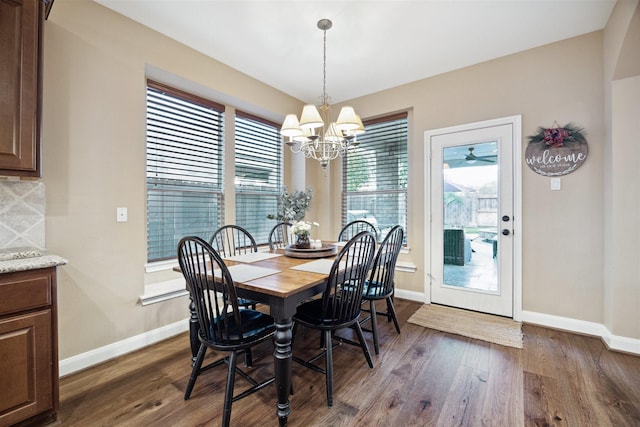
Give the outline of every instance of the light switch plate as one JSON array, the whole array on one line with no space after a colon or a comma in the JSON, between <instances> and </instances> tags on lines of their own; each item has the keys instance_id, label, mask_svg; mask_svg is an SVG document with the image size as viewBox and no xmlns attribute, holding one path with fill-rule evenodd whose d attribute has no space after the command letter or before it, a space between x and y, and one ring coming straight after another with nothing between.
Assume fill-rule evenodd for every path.
<instances>
[{"instance_id":1,"label":"light switch plate","mask_svg":"<svg viewBox=\"0 0 640 427\"><path fill-rule=\"evenodd\" d=\"M117 210L117 222L127 222L128 218L128 212L126 207L118 207Z\"/></svg>"},{"instance_id":2,"label":"light switch plate","mask_svg":"<svg viewBox=\"0 0 640 427\"><path fill-rule=\"evenodd\" d=\"M556 191L561 190L561 178L557 177L555 177L550 179L550 189Z\"/></svg>"}]
</instances>

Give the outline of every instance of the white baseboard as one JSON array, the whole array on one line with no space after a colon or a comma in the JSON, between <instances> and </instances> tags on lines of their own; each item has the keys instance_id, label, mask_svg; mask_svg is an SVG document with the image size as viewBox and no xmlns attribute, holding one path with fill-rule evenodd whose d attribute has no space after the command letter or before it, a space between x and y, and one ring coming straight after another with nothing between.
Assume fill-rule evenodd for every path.
<instances>
[{"instance_id":1,"label":"white baseboard","mask_svg":"<svg viewBox=\"0 0 640 427\"><path fill-rule=\"evenodd\" d=\"M600 337L608 348L613 350L640 355L640 340L626 337L617 336L613 335L605 325L598 323L579 320L536 312L523 311L522 316L523 322L576 333Z\"/></svg>"},{"instance_id":2,"label":"white baseboard","mask_svg":"<svg viewBox=\"0 0 640 427\"><path fill-rule=\"evenodd\" d=\"M189 319L185 319L123 340L65 359L59 361L59 375L62 377L104 362L127 353L135 351L155 343L179 334L188 330L189 326Z\"/></svg>"}]
</instances>

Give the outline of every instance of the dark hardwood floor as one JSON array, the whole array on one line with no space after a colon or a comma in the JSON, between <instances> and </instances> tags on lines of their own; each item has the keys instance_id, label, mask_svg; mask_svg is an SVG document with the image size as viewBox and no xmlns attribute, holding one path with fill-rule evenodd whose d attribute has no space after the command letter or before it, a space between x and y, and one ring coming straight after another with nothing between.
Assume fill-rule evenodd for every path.
<instances>
[{"instance_id":1,"label":"dark hardwood floor","mask_svg":"<svg viewBox=\"0 0 640 427\"><path fill-rule=\"evenodd\" d=\"M380 356L374 356L375 368L369 369L359 348L343 344L334 351L335 380L333 408L326 407L324 376L293 363L294 392L288 426L523 426L640 427L640 357L610 351L597 339L524 324L524 350L515 349L427 329L405 322L418 307L418 303L396 299L402 333L398 335L391 324L380 318L381 340ZM62 379L59 424L66 426L219 426L225 378L225 366L204 372L197 381L190 400L184 402L183 394L190 372L189 336L185 334ZM232 426L277 426L274 386L269 387L233 404ZM272 346L266 344L254 350L252 375L262 379L272 374ZM317 333L309 331L296 337L293 352L304 357L317 351L319 340ZM246 386L246 381L237 376L236 392ZM366 333L372 352L373 346L370 334Z\"/></svg>"}]
</instances>

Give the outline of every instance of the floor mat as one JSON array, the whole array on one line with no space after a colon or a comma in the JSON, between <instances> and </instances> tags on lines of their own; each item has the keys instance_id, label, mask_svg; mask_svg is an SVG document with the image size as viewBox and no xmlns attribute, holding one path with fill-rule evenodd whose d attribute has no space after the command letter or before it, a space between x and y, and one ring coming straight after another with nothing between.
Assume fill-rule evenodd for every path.
<instances>
[{"instance_id":1,"label":"floor mat","mask_svg":"<svg viewBox=\"0 0 640 427\"><path fill-rule=\"evenodd\" d=\"M460 335L493 343L516 348L523 348L522 324L507 318L481 313L432 304L424 304L409 318L408 322L421 326L441 331Z\"/></svg>"}]
</instances>

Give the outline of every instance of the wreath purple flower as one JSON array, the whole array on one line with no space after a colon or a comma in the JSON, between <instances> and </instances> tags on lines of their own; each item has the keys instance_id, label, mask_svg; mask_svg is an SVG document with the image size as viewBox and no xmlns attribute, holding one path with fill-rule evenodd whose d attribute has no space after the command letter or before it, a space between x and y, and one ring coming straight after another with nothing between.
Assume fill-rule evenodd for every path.
<instances>
[{"instance_id":1,"label":"wreath purple flower","mask_svg":"<svg viewBox=\"0 0 640 427\"><path fill-rule=\"evenodd\" d=\"M528 137L530 143L543 143L550 147L561 147L565 145L565 143L586 143L586 140L584 136L584 129L576 126L571 123L566 124L564 127L560 127L554 122L555 126L548 128L538 127L538 133Z\"/></svg>"}]
</instances>

